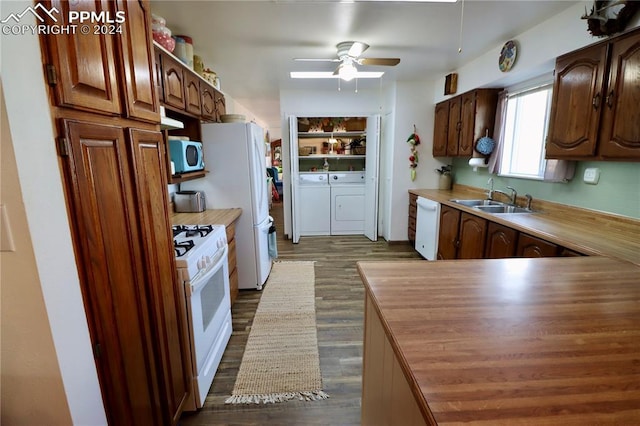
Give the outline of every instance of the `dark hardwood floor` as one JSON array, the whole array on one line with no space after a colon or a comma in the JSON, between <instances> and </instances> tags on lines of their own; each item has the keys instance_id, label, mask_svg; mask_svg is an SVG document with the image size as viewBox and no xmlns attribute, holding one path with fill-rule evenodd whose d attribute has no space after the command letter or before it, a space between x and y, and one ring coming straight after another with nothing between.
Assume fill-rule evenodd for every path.
<instances>
[{"instance_id":1,"label":"dark hardwood floor","mask_svg":"<svg viewBox=\"0 0 640 426\"><path fill-rule=\"evenodd\" d=\"M261 292L248 290L242 291L232 309L233 319L233 333L204 406L198 413L184 413L180 426L214 425L360 425L360 413L364 295L363 285L356 269L356 260L380 260L420 258L409 244L388 244L383 240L372 242L363 236L313 237L302 237L298 245L283 237L283 218L282 203L274 203L270 213L275 219L278 235L278 260L315 260L316 308L319 352L324 389L331 397L327 400L311 402L291 401L277 404L257 405L232 405L223 403L231 394Z\"/></svg>"}]
</instances>

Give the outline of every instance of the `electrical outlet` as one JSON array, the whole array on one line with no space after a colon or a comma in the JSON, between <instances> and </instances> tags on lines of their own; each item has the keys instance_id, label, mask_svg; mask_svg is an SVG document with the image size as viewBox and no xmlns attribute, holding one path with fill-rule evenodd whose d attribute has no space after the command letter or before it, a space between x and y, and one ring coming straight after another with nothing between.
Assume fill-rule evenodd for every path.
<instances>
[{"instance_id":1,"label":"electrical outlet","mask_svg":"<svg viewBox=\"0 0 640 426\"><path fill-rule=\"evenodd\" d=\"M590 184L596 185L598 183L600 174L599 168L587 168L584 173L583 180L585 183Z\"/></svg>"}]
</instances>

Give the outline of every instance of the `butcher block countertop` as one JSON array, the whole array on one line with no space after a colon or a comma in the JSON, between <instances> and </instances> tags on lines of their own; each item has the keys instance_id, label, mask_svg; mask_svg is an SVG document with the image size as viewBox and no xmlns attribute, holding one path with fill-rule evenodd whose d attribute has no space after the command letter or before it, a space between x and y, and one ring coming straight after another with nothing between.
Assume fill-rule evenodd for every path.
<instances>
[{"instance_id":1,"label":"butcher block countertop","mask_svg":"<svg viewBox=\"0 0 640 426\"><path fill-rule=\"evenodd\" d=\"M426 422L442 425L462 423L490 425L504 424L567 425L605 424L640 425L640 266L625 261L604 257L574 257L570 258L506 259L437 261L358 262L358 270Z\"/></svg>"},{"instance_id":2,"label":"butcher block countertop","mask_svg":"<svg viewBox=\"0 0 640 426\"><path fill-rule=\"evenodd\" d=\"M605 256L623 259L640 265L640 220L618 215L600 212L534 199L532 206L535 213L529 214L490 214L452 202L451 199L485 199L486 195L481 189L454 184L453 190L437 190L421 189L409 190L409 192L478 216L587 255ZM499 194L496 194L495 200L504 201ZM524 205L523 201L519 198L518 205Z\"/></svg>"},{"instance_id":3,"label":"butcher block countertop","mask_svg":"<svg viewBox=\"0 0 640 426\"><path fill-rule=\"evenodd\" d=\"M242 213L242 209L238 208L233 208L229 209L209 209L199 213L172 213L171 220L172 224L176 225L215 224L224 225L228 227L238 219Z\"/></svg>"}]
</instances>

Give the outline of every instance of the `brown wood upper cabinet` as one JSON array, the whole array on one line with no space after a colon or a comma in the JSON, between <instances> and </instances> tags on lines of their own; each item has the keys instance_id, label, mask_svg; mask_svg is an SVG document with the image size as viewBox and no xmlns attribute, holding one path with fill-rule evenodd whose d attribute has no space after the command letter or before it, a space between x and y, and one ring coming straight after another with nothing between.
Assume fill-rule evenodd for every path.
<instances>
[{"instance_id":1,"label":"brown wood upper cabinet","mask_svg":"<svg viewBox=\"0 0 640 426\"><path fill-rule=\"evenodd\" d=\"M640 65L640 29L635 31L559 57L556 61L553 95L550 123L546 146L546 158L583 159L591 158L608 159L640 159L640 114L637 101L640 97L640 79L636 71Z\"/></svg>"},{"instance_id":2,"label":"brown wood upper cabinet","mask_svg":"<svg viewBox=\"0 0 640 426\"><path fill-rule=\"evenodd\" d=\"M122 111L118 83L115 45L117 40L114 36L90 33L79 37L73 34L63 34L51 35L41 38L47 47L49 61L46 65L49 85L53 87L56 105L112 115L120 115ZM69 25L68 18L69 12L81 10L98 13L113 13L113 3L105 1L70 2L58 0L43 2L48 9L55 6L60 12L58 25L64 26Z\"/></svg>"},{"instance_id":3,"label":"brown wood upper cabinet","mask_svg":"<svg viewBox=\"0 0 640 426\"><path fill-rule=\"evenodd\" d=\"M214 121L221 122L221 116L226 114L226 103L224 95L220 92L214 89L214 94L216 113L216 120Z\"/></svg>"},{"instance_id":4,"label":"brown wood upper cabinet","mask_svg":"<svg viewBox=\"0 0 640 426\"><path fill-rule=\"evenodd\" d=\"M161 101L176 112L183 113L203 121L220 122L220 117L226 113L224 95L196 74L179 60L156 46L156 58L159 58L159 72L162 77L162 86Z\"/></svg>"},{"instance_id":5,"label":"brown wood upper cabinet","mask_svg":"<svg viewBox=\"0 0 640 426\"><path fill-rule=\"evenodd\" d=\"M201 93L201 86L199 78L193 74L185 71L184 73L185 89L185 97L186 111L194 115L199 116L202 114L202 110L201 106L202 102Z\"/></svg>"},{"instance_id":6,"label":"brown wood upper cabinet","mask_svg":"<svg viewBox=\"0 0 640 426\"><path fill-rule=\"evenodd\" d=\"M160 54L161 64L161 69L163 94L162 99L165 105L171 106L180 110L186 110L185 80L182 63L170 56L165 54Z\"/></svg>"},{"instance_id":7,"label":"brown wood upper cabinet","mask_svg":"<svg viewBox=\"0 0 640 426\"><path fill-rule=\"evenodd\" d=\"M110 115L126 116L130 118L155 123L160 122L158 97L155 89L152 52L149 47L151 42L151 29L146 23L150 15L148 3L139 1L122 1L112 2L96 0L92 1L72 2L55 0L44 4L58 8L60 19L67 20L70 11L82 10L98 13L124 11L127 19L121 25L122 33L117 36L91 33L80 36L73 34L60 34L48 36L42 39L48 50L47 76L49 84L52 86L56 105ZM67 21L57 24L68 25Z\"/></svg>"},{"instance_id":8,"label":"brown wood upper cabinet","mask_svg":"<svg viewBox=\"0 0 640 426\"><path fill-rule=\"evenodd\" d=\"M492 135L495 118L498 92L502 89L476 89L437 104L435 110L433 150L433 156L440 157L446 156L451 157L472 157L475 142L486 134Z\"/></svg>"},{"instance_id":9,"label":"brown wood upper cabinet","mask_svg":"<svg viewBox=\"0 0 640 426\"><path fill-rule=\"evenodd\" d=\"M216 122L219 121L216 113L216 109L215 92L212 87L207 84L203 82L200 82L201 109L202 118L207 121L212 121Z\"/></svg>"},{"instance_id":10,"label":"brown wood upper cabinet","mask_svg":"<svg viewBox=\"0 0 640 426\"><path fill-rule=\"evenodd\" d=\"M153 51L150 47L152 43L151 28L145 23L150 21L150 10L148 2L119 0L117 4L117 10L125 12L126 19L123 25L123 33L120 37L122 53L122 62L124 77L124 86L126 115L131 118L157 123L160 119L159 114L159 102L155 85L160 81L155 78Z\"/></svg>"},{"instance_id":11,"label":"brown wood upper cabinet","mask_svg":"<svg viewBox=\"0 0 640 426\"><path fill-rule=\"evenodd\" d=\"M625 37L621 37L612 44L610 67L608 76L607 93L603 100L604 102L600 136L599 153L603 158L630 159L640 160L640 41L640 30Z\"/></svg>"}]
</instances>

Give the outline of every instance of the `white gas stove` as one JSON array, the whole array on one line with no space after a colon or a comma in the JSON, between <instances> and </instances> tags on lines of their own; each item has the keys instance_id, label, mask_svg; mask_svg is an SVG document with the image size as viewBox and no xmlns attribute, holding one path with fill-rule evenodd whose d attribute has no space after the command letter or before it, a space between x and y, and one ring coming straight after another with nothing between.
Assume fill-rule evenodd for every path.
<instances>
[{"instance_id":1,"label":"white gas stove","mask_svg":"<svg viewBox=\"0 0 640 426\"><path fill-rule=\"evenodd\" d=\"M226 235L226 231L224 225L173 225L174 250L176 255L176 265L179 270L186 270L186 276L182 276L184 280L193 279L199 270L206 268L207 264L215 257L217 252L227 244Z\"/></svg>"},{"instance_id":2,"label":"white gas stove","mask_svg":"<svg viewBox=\"0 0 640 426\"><path fill-rule=\"evenodd\" d=\"M221 225L178 225L173 227L174 245L178 275L185 292L187 319L190 335L193 382L192 399L185 405L185 410L195 410L202 407L213 380L219 364L232 332L228 261L228 249L225 226Z\"/></svg>"}]
</instances>

